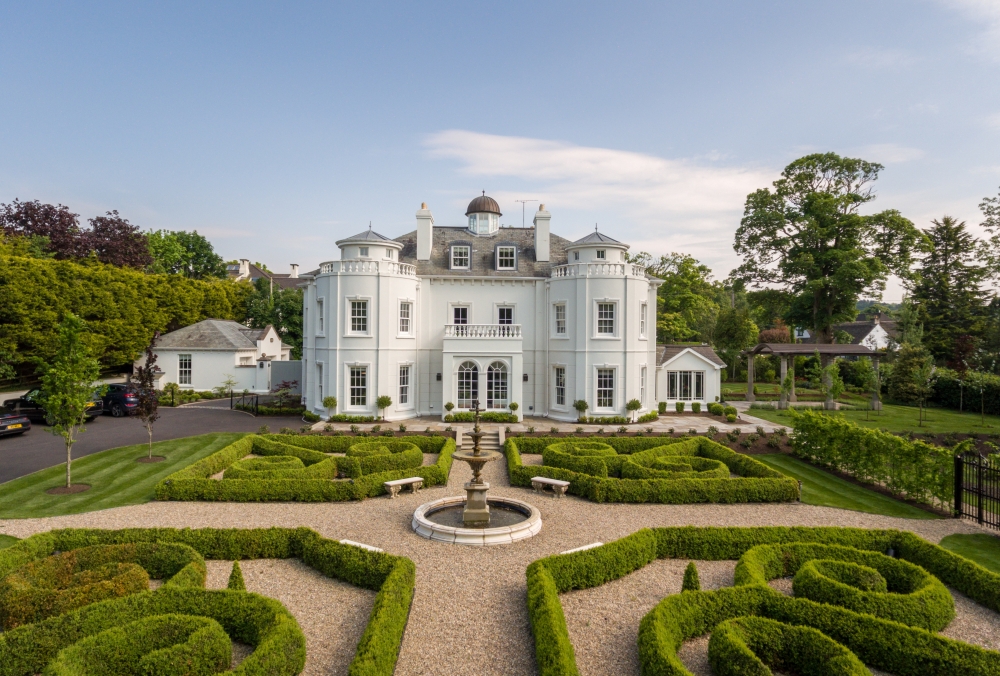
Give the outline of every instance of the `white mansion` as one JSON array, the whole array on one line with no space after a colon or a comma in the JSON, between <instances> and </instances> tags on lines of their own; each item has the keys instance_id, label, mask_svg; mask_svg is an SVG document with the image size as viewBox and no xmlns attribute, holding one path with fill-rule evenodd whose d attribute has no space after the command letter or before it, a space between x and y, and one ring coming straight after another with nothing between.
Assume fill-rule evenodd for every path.
<instances>
[{"instance_id":1,"label":"white mansion","mask_svg":"<svg viewBox=\"0 0 1000 676\"><path fill-rule=\"evenodd\" d=\"M370 230L336 242L341 251L340 260L323 263L318 270L304 275L302 394L308 409L325 416L324 397L337 397L336 413L376 415L376 398L387 394L394 402L386 411L387 420L445 414L444 404L453 402L456 412L469 409L477 398L486 410L509 411L509 403L518 403L517 414L575 421L575 400L589 403L588 415L626 415L626 402L636 398L643 404L640 413L655 409L658 401L712 402L719 398L722 363L709 346L656 346L656 291L661 282L625 260L626 245L596 231L573 243L549 232L551 215L541 204L530 228L501 227L499 204L484 194L468 204L466 227L437 227L425 203L416 214L417 230L391 240Z\"/></svg>"}]
</instances>

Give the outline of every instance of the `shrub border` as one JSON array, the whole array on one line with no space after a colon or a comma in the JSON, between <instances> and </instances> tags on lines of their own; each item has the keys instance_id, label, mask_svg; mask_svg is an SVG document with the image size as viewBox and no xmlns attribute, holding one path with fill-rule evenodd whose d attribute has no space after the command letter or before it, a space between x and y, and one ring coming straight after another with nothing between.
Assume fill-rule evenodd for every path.
<instances>
[{"instance_id":1,"label":"shrub border","mask_svg":"<svg viewBox=\"0 0 1000 676\"><path fill-rule=\"evenodd\" d=\"M394 670L412 602L415 580L415 565L409 558L360 548L324 538L310 528L226 529L204 528L200 529L146 528L115 530L85 529L62 529L34 535L0 551L0 578L26 563L63 551L99 544L122 544L138 542L186 543L205 558L231 560L263 558L297 558L326 576L377 592L372 611L348 671L350 676L391 676ZM124 608L127 613L145 606L158 606L157 614L168 611L158 607L170 601L197 606L197 599L189 599L191 588L200 586L196 580L177 581L183 571L170 581L176 583L153 592L146 592L85 607L67 614L0 634L0 675L17 674L17 659L24 663L28 654L43 651L45 656L35 654L34 673L39 672L65 644L42 643L32 638L32 630L56 628L68 618L98 616L108 608ZM299 642L304 661L305 641L293 617L275 600L250 594L275 606L278 617L268 625L268 632L259 637L257 652L261 660L282 657ZM226 590L213 591L213 595L247 594ZM260 649L267 642L269 651ZM283 613L290 620L280 620ZM83 637L77 635L69 644Z\"/></svg>"},{"instance_id":2,"label":"shrub border","mask_svg":"<svg viewBox=\"0 0 1000 676\"><path fill-rule=\"evenodd\" d=\"M343 501L377 496L385 493L384 481L420 476L426 486L442 485L447 482L456 446L452 437L397 437L393 441L410 443L420 448L423 453L439 453L435 465L390 470L362 476L360 459L324 455L323 452L344 452L354 444L371 442L373 439L342 436L255 435L251 434L188 466L167 476L155 486L157 500L258 502L277 501L295 501L308 502ZM209 478L252 452L268 455L293 455L300 458L308 465L306 471L322 462L331 461L317 470L315 478L297 479L228 479L220 481ZM335 473L334 465L337 471L351 477L351 481L332 481L326 476Z\"/></svg>"},{"instance_id":3,"label":"shrub border","mask_svg":"<svg viewBox=\"0 0 1000 676\"><path fill-rule=\"evenodd\" d=\"M536 659L541 676L574 676L578 674L559 594L574 589L590 588L621 578L658 558L713 560L735 560L757 545L802 542L837 544L881 552L893 547L898 557L921 567L985 607L1000 612L1000 576L963 557L905 531L826 527L686 527L645 528L611 543L580 552L554 555L534 561L527 569L527 605L535 643ZM780 620L794 624L810 624L849 648L865 661L896 674L985 674L1000 666L1000 654L899 624L802 599L791 599L758 582L737 579L738 586L711 592L690 592L667 596L641 620L638 641L642 675L688 675L675 654L682 640L704 634L724 619L769 608ZM860 645L881 633L900 645L895 662L883 668L871 660L878 650ZM951 657L961 662L961 670L943 669L942 660ZM834 631L847 620L854 622L855 635ZM827 609L825 624L816 623L814 616ZM714 622L703 619L706 613L713 615Z\"/></svg>"}]
</instances>

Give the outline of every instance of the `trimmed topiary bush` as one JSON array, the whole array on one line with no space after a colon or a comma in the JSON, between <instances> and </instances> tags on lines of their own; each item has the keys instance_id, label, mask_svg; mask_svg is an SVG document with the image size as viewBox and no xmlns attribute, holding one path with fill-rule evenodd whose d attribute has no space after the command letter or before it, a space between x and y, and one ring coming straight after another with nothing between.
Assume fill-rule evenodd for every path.
<instances>
[{"instance_id":1,"label":"trimmed topiary bush","mask_svg":"<svg viewBox=\"0 0 1000 676\"><path fill-rule=\"evenodd\" d=\"M700 582L696 564L693 561L688 563L684 573L682 584L682 591L700 591Z\"/></svg>"}]
</instances>

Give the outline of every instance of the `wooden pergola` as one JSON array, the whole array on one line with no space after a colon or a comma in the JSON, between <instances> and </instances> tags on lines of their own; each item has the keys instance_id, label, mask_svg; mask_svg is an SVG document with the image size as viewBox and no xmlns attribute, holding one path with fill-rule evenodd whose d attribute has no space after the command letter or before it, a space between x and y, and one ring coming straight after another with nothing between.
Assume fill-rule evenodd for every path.
<instances>
[{"instance_id":1,"label":"wooden pergola","mask_svg":"<svg viewBox=\"0 0 1000 676\"><path fill-rule=\"evenodd\" d=\"M747 401L752 402L756 400L753 393L754 377L754 357L759 355L764 356L778 356L780 361L780 382L783 383L787 375L789 360L799 356L810 356L818 353L824 369L837 356L866 356L872 358L874 369L878 371L880 353L861 345L848 344L760 343L754 347L742 353L748 360L748 372ZM787 399L783 391L779 398L779 408L787 408L788 403L797 401L794 380ZM872 396L872 410L881 410L881 403L877 387ZM828 394L823 408L835 410L836 404Z\"/></svg>"}]
</instances>

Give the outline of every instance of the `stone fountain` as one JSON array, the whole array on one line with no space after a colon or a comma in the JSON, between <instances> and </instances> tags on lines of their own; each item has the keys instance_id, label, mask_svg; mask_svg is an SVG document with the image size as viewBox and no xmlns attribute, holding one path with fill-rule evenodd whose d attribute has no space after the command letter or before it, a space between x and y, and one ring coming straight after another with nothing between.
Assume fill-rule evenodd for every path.
<instances>
[{"instance_id":1,"label":"stone fountain","mask_svg":"<svg viewBox=\"0 0 1000 676\"><path fill-rule=\"evenodd\" d=\"M479 400L473 401L474 425L473 430L469 435L473 441L473 449L469 451L459 450L453 454L453 459L463 461L469 464L473 473L473 477L471 481L464 484L467 496L462 516L463 524L468 528L484 528L488 526L490 521L490 509L487 500L487 492L491 485L483 480L481 472L485 465L502 457L501 453L494 451L482 451L480 447L481 438L485 435L481 432Z\"/></svg>"},{"instance_id":2,"label":"stone fountain","mask_svg":"<svg viewBox=\"0 0 1000 676\"><path fill-rule=\"evenodd\" d=\"M474 428L468 435L474 441L472 450L457 450L451 457L469 464L473 474L471 481L464 483L465 496L450 496L421 505L413 515L412 526L416 533L428 539L458 544L481 545L505 544L533 536L541 530L541 516L538 509L527 503L511 498L486 496L491 485L482 478L482 469L487 463L502 459L503 453L481 449L481 440L484 434L481 430L479 400L474 403Z\"/></svg>"}]
</instances>

